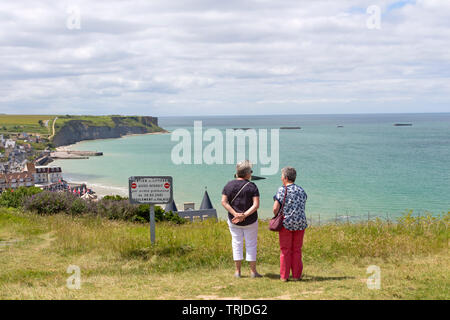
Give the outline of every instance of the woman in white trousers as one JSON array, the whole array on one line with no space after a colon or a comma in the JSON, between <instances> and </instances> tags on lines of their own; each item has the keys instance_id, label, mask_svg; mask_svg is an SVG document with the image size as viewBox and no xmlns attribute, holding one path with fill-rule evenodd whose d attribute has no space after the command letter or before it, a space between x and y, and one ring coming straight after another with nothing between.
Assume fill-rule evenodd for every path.
<instances>
[{"instance_id":1,"label":"woman in white trousers","mask_svg":"<svg viewBox=\"0 0 450 320\"><path fill-rule=\"evenodd\" d=\"M241 277L241 267L243 258L243 247L245 239L246 255L246 260L249 261L251 272L251 277L256 278L261 276L256 269L257 241L258 227L258 221L257 210L259 207L259 192L257 186L253 183L249 181L252 173L252 164L247 160L237 164L236 169L236 174L237 178L227 183L222 192L222 205L228 212L228 224L232 238L233 258L235 262L235 277Z\"/></svg>"}]
</instances>

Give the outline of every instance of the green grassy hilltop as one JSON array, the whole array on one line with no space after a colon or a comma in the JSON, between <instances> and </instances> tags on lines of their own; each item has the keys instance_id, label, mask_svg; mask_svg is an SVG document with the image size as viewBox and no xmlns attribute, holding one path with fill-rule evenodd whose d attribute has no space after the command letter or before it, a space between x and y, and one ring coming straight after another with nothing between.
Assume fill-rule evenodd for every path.
<instances>
[{"instance_id":1,"label":"green grassy hilltop","mask_svg":"<svg viewBox=\"0 0 450 320\"><path fill-rule=\"evenodd\" d=\"M52 124L55 117L54 115L10 115L0 114L0 134L13 134L25 132L28 133L36 133L40 134L44 137L47 137L51 135Z\"/></svg>"},{"instance_id":2,"label":"green grassy hilltop","mask_svg":"<svg viewBox=\"0 0 450 320\"><path fill-rule=\"evenodd\" d=\"M304 281L283 283L279 279L279 251L277 234L268 231L266 221L261 221L258 242L258 267L264 278L251 279L244 263L243 278L234 280L230 235L225 221L181 224L157 223L156 245L149 246L149 229L147 224L108 220L92 216L72 216L65 214L42 216L13 209L0 208L0 299L250 299L450 299L450 262L448 248L449 213L439 218L406 216L396 223L376 221L363 224L327 225L309 228L305 234L304 257ZM68 265L77 265L81 271L81 290L71 290L66 287ZM367 286L367 268L371 265L380 266L381 290L369 290Z\"/></svg>"},{"instance_id":3,"label":"green grassy hilltop","mask_svg":"<svg viewBox=\"0 0 450 320\"><path fill-rule=\"evenodd\" d=\"M2 114L0 117L0 134L7 136L16 136L21 133L38 134L47 142L55 146L68 145L79 141L103 138L118 138L128 134L138 134L160 132L165 132L165 130L159 127L157 118L149 116L125 116L115 115L97 116L75 115L8 115Z\"/></svg>"},{"instance_id":4,"label":"green grassy hilltop","mask_svg":"<svg viewBox=\"0 0 450 320\"><path fill-rule=\"evenodd\" d=\"M56 133L70 121L81 121L92 126L101 126L115 128L118 124L123 125L144 127L148 126L157 128L158 126L142 120L150 117L136 116L125 116L115 115L95 116L73 115L20 115L0 114L0 134L5 133L20 133L24 132L31 133L37 133L48 136L52 135L52 128L55 118L57 118L55 125Z\"/></svg>"}]
</instances>

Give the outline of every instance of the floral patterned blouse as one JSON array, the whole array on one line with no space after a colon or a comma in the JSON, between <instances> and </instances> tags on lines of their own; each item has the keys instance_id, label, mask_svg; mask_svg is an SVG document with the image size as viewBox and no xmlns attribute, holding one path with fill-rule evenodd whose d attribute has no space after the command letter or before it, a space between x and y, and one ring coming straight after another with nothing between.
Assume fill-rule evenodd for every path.
<instances>
[{"instance_id":1,"label":"floral patterned blouse","mask_svg":"<svg viewBox=\"0 0 450 320\"><path fill-rule=\"evenodd\" d=\"M295 184L291 184L287 186L287 194L283 211L284 217L283 225L286 229L291 231L302 230L306 229L308 226L305 213L305 204L307 199L307 195L305 191L299 186ZM274 199L280 203L282 207L286 188L285 186L281 186L274 197Z\"/></svg>"}]
</instances>

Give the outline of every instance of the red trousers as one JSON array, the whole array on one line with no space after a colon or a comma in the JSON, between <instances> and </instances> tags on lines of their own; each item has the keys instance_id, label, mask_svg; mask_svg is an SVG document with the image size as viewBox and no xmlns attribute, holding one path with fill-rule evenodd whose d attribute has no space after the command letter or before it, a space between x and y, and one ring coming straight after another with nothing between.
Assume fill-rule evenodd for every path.
<instances>
[{"instance_id":1,"label":"red trousers","mask_svg":"<svg viewBox=\"0 0 450 320\"><path fill-rule=\"evenodd\" d=\"M289 231L283 227L279 232L280 254L280 277L283 279L288 279L292 269L292 276L297 279L301 278L303 268L302 257L302 249L304 233L305 230Z\"/></svg>"}]
</instances>

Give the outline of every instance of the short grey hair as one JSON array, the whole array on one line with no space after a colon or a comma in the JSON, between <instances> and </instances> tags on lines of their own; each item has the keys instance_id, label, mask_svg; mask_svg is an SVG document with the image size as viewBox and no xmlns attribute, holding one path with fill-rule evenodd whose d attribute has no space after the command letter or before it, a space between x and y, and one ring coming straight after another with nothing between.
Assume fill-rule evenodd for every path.
<instances>
[{"instance_id":1,"label":"short grey hair","mask_svg":"<svg viewBox=\"0 0 450 320\"><path fill-rule=\"evenodd\" d=\"M245 178L247 175L252 173L252 164L249 160L245 160L240 162L236 165L236 173L237 177L241 178Z\"/></svg>"},{"instance_id":2,"label":"short grey hair","mask_svg":"<svg viewBox=\"0 0 450 320\"><path fill-rule=\"evenodd\" d=\"M288 180L292 182L295 182L297 174L295 168L291 167L286 167L281 170L283 176Z\"/></svg>"}]
</instances>

